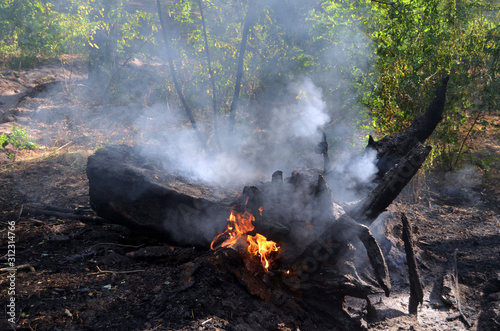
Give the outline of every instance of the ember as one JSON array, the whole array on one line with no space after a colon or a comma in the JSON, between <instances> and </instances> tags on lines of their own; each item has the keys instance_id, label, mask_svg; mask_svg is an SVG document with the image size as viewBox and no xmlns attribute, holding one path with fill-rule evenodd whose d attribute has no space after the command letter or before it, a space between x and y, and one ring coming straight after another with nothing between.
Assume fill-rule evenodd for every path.
<instances>
[{"instance_id":1,"label":"ember","mask_svg":"<svg viewBox=\"0 0 500 331\"><path fill-rule=\"evenodd\" d=\"M267 271L273 258L277 256L272 252L278 252L279 248L275 241L268 241L266 237L258 233L252 236L246 234L254 229L252 222L255 221L255 217L249 212L240 213L232 210L228 220L228 224L225 231L215 237L211 244L211 248L212 250L219 246L231 248L239 247L239 245L247 245L247 251L253 256L259 256L262 265L265 269ZM222 238L226 238L222 244L217 244ZM259 211L263 211L260 207ZM244 240L246 235L246 243Z\"/></svg>"}]
</instances>

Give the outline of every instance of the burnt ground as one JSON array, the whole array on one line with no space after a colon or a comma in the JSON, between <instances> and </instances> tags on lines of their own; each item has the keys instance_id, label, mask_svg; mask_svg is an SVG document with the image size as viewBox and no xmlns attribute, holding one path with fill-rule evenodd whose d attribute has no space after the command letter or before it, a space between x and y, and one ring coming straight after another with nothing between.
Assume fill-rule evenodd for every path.
<instances>
[{"instance_id":1,"label":"burnt ground","mask_svg":"<svg viewBox=\"0 0 500 331\"><path fill-rule=\"evenodd\" d=\"M60 65L48 64L28 71L4 71L0 77L0 133L7 132L12 125L24 125L39 148L32 150L19 150L10 145L0 151L0 261L3 269L8 266L8 232L15 234L15 263L19 268L12 283L5 269L0 273L0 329L41 330L314 330L336 330L326 315L289 304L279 305L272 298L266 301L252 295L222 261L220 254L200 249L175 247L156 240L140 236L119 225L97 223L79 216L91 216L85 168L87 157L104 144L131 143L137 133L133 119L150 116L137 110L147 108L150 90L141 95L134 94L135 102L100 100L98 90L87 83L81 69L63 70ZM393 290L390 298L375 296L371 299L377 314L368 316L364 301L348 298L347 306L352 316L363 319L370 330L467 330L466 323L455 316L457 311L457 291L454 280L454 255L456 251L460 303L472 330L500 330L500 232L498 166L500 146L498 129L500 121L496 114L486 118L494 123L472 139L476 147L466 152L475 155L476 163L450 174L435 172L419 175L374 226L390 270ZM408 316L409 288L401 233L400 212L405 212L412 224L421 274L425 288L424 302L417 317ZM15 324L7 324L7 304L11 297L15 298ZM52 210L43 216L37 209ZM70 217L55 213L72 213ZM8 293L14 286L15 294ZM9 223L15 225L9 232Z\"/></svg>"}]
</instances>

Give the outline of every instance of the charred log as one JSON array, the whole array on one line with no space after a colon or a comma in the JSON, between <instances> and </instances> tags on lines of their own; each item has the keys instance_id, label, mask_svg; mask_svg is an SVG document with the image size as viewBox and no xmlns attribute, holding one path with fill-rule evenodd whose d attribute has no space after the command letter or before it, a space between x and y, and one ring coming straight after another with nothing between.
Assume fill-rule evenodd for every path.
<instances>
[{"instance_id":1,"label":"charred log","mask_svg":"<svg viewBox=\"0 0 500 331\"><path fill-rule=\"evenodd\" d=\"M143 231L161 238L172 245L209 247L211 240L224 229L231 202L234 198L234 191L226 194L214 192L208 187L188 182L181 177L165 173L161 166L146 161L131 147L123 145L107 147L99 150L88 159L87 174L89 181L90 204L100 217L131 228L135 231Z\"/></svg>"}]
</instances>

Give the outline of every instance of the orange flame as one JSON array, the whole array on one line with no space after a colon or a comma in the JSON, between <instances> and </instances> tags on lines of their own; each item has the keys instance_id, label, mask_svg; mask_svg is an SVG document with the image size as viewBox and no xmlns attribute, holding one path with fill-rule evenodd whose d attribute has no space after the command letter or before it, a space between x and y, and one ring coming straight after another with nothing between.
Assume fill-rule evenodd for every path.
<instances>
[{"instance_id":1,"label":"orange flame","mask_svg":"<svg viewBox=\"0 0 500 331\"><path fill-rule=\"evenodd\" d=\"M260 234L257 234L253 236L245 234L255 229L252 223L256 218L250 213L246 211L243 213L239 213L235 211L232 211L228 219L228 224L225 231L215 237L211 244L211 248L213 251L216 242L223 236L227 237L221 245L223 247L234 247L242 238L246 238L247 249L250 254L260 257L261 263L267 272L271 261L271 254L278 251L280 249L274 241L268 241L266 237Z\"/></svg>"}]
</instances>

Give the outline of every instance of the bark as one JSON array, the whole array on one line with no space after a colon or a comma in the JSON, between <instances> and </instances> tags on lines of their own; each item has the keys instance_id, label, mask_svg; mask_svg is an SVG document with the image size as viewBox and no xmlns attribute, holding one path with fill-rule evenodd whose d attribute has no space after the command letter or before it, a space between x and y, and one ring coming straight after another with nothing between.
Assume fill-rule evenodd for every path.
<instances>
[{"instance_id":1,"label":"bark","mask_svg":"<svg viewBox=\"0 0 500 331\"><path fill-rule=\"evenodd\" d=\"M363 224L370 225L392 202L413 177L421 167L432 148L418 143L409 153L400 160L398 164L385 174L376 187L362 200L347 211L352 218Z\"/></svg>"},{"instance_id":2,"label":"bark","mask_svg":"<svg viewBox=\"0 0 500 331\"><path fill-rule=\"evenodd\" d=\"M218 121L217 110L217 106L216 89L214 73L212 69L211 62L207 33L202 2L202 0L197 0L200 11L200 14L202 23L206 54L207 58L207 63L209 75L210 80L212 88L212 97L213 117L214 137L219 150L223 149L222 148L219 137Z\"/></svg>"}]
</instances>

